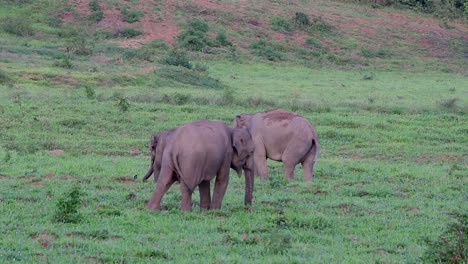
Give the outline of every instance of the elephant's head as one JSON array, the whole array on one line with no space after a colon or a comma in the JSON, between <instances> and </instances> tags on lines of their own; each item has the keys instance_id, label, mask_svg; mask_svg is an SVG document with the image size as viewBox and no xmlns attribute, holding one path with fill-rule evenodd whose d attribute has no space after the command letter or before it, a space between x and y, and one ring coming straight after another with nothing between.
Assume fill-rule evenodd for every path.
<instances>
[{"instance_id":1,"label":"elephant's head","mask_svg":"<svg viewBox=\"0 0 468 264\"><path fill-rule=\"evenodd\" d=\"M232 159L231 166L241 177L243 169L245 173L245 181L246 185L245 190L245 204L247 205L251 204L252 200L254 180L254 169L253 154L255 147L251 136L247 129L234 128L232 131L232 137L233 155Z\"/></svg>"},{"instance_id":2,"label":"elephant's head","mask_svg":"<svg viewBox=\"0 0 468 264\"><path fill-rule=\"evenodd\" d=\"M233 122L233 128L242 128L246 129L249 128L249 124L251 119L253 115L254 114L239 114L241 115L237 115Z\"/></svg>"},{"instance_id":3,"label":"elephant's head","mask_svg":"<svg viewBox=\"0 0 468 264\"><path fill-rule=\"evenodd\" d=\"M152 135L149 143L149 147L151 155L151 162L148 171L144 177L143 180L145 183L150 176L154 173L155 169L154 166L155 168L156 151L158 143L158 136L159 135L156 134Z\"/></svg>"}]
</instances>

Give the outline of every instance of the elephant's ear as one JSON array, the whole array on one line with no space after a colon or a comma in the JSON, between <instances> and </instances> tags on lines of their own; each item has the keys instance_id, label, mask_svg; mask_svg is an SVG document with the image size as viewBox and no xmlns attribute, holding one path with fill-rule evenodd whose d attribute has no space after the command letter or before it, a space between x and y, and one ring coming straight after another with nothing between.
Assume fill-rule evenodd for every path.
<instances>
[{"instance_id":1,"label":"elephant's ear","mask_svg":"<svg viewBox=\"0 0 468 264\"><path fill-rule=\"evenodd\" d=\"M149 147L150 151L154 151L155 150L158 143L158 136L159 135L156 134L152 135L149 145Z\"/></svg>"},{"instance_id":2,"label":"elephant's ear","mask_svg":"<svg viewBox=\"0 0 468 264\"><path fill-rule=\"evenodd\" d=\"M234 129L232 138L232 144L234 149L237 153L239 160L244 160L245 158L253 153L253 142L251 138L250 133L245 129Z\"/></svg>"}]
</instances>

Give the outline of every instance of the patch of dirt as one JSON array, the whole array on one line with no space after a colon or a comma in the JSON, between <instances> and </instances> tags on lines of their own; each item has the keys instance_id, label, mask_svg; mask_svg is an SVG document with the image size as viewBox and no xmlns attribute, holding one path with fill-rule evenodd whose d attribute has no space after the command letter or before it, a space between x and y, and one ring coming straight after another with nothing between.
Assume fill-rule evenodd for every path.
<instances>
[{"instance_id":1,"label":"patch of dirt","mask_svg":"<svg viewBox=\"0 0 468 264\"><path fill-rule=\"evenodd\" d=\"M97 262L101 262L100 261L98 258L89 256L87 256L83 258L85 261L97 263Z\"/></svg>"},{"instance_id":2,"label":"patch of dirt","mask_svg":"<svg viewBox=\"0 0 468 264\"><path fill-rule=\"evenodd\" d=\"M22 176L18 177L18 179L26 181L31 180L37 177L33 175L28 175L30 176Z\"/></svg>"},{"instance_id":3,"label":"patch of dirt","mask_svg":"<svg viewBox=\"0 0 468 264\"><path fill-rule=\"evenodd\" d=\"M28 184L30 186L39 186L44 184L44 182L42 181L33 181Z\"/></svg>"},{"instance_id":4,"label":"patch of dirt","mask_svg":"<svg viewBox=\"0 0 468 264\"><path fill-rule=\"evenodd\" d=\"M45 178L49 179L54 177L57 176L53 173L49 173L45 175Z\"/></svg>"},{"instance_id":5,"label":"patch of dirt","mask_svg":"<svg viewBox=\"0 0 468 264\"><path fill-rule=\"evenodd\" d=\"M352 153L351 156L353 159L362 159L363 157L364 156L360 153Z\"/></svg>"},{"instance_id":6,"label":"patch of dirt","mask_svg":"<svg viewBox=\"0 0 468 264\"><path fill-rule=\"evenodd\" d=\"M67 85L74 86L78 85L80 82L79 80L73 77L69 76L57 76L51 79L52 83L52 84L57 85L63 84Z\"/></svg>"},{"instance_id":7,"label":"patch of dirt","mask_svg":"<svg viewBox=\"0 0 468 264\"><path fill-rule=\"evenodd\" d=\"M423 163L424 162L430 162L447 161L451 161L460 162L465 160L466 158L465 156L461 156L456 154L446 153L442 154L428 154L420 155L416 157L416 161L419 162Z\"/></svg>"},{"instance_id":8,"label":"patch of dirt","mask_svg":"<svg viewBox=\"0 0 468 264\"><path fill-rule=\"evenodd\" d=\"M42 247L46 248L50 246L57 238L57 236L52 234L46 233L39 233L31 236L32 239L40 243Z\"/></svg>"},{"instance_id":9,"label":"patch of dirt","mask_svg":"<svg viewBox=\"0 0 468 264\"><path fill-rule=\"evenodd\" d=\"M9 179L9 177L4 175L0 175L0 180L7 179Z\"/></svg>"},{"instance_id":10,"label":"patch of dirt","mask_svg":"<svg viewBox=\"0 0 468 264\"><path fill-rule=\"evenodd\" d=\"M141 153L141 149L140 148L135 146L136 147L132 147L128 150L132 153L136 153L134 154L138 153Z\"/></svg>"},{"instance_id":11,"label":"patch of dirt","mask_svg":"<svg viewBox=\"0 0 468 264\"><path fill-rule=\"evenodd\" d=\"M421 210L417 207L412 207L407 209L413 213L419 213L420 211Z\"/></svg>"},{"instance_id":12,"label":"patch of dirt","mask_svg":"<svg viewBox=\"0 0 468 264\"><path fill-rule=\"evenodd\" d=\"M115 178L115 181L122 183L129 184L134 184L135 182L136 181L132 178L130 177L126 177L125 176L121 177Z\"/></svg>"},{"instance_id":13,"label":"patch of dirt","mask_svg":"<svg viewBox=\"0 0 468 264\"><path fill-rule=\"evenodd\" d=\"M56 149L48 151L49 154L52 155L60 155L64 154L64 150L59 149Z\"/></svg>"},{"instance_id":14,"label":"patch of dirt","mask_svg":"<svg viewBox=\"0 0 468 264\"><path fill-rule=\"evenodd\" d=\"M78 178L77 176L69 175L63 175L65 176L61 176L60 178L65 180L69 180L78 179Z\"/></svg>"}]
</instances>

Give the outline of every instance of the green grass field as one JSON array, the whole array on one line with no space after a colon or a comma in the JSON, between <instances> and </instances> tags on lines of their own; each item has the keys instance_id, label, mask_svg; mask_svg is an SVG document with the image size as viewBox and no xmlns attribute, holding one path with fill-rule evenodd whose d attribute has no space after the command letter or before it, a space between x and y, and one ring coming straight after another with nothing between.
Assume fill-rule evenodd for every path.
<instances>
[{"instance_id":1,"label":"green grass field","mask_svg":"<svg viewBox=\"0 0 468 264\"><path fill-rule=\"evenodd\" d=\"M191 61L201 65L199 71L168 66L159 61L167 54L167 49L156 50L156 63L138 59L141 54L131 49L119 48L105 40L96 40L93 55L83 56L63 51L66 41L56 36L50 39L17 37L0 31L0 263L79 263L83 262L116 263L414 263L443 262L466 263L467 252L468 178L468 96L466 68L458 68L460 72L442 69L454 67L441 60L438 67L418 61L415 68L405 68L417 57L411 57L399 64L384 60L366 67L337 67L292 60L275 63L241 54L240 60L229 60L227 55L208 55L195 52L187 54ZM256 179L253 206L247 209L243 205L244 181L233 172L221 211L200 211L198 191L194 193L194 210L188 213L181 213L179 185L174 185L162 200L166 210L159 212L148 211L145 206L154 188L154 182L141 182L150 162L148 144L151 134L199 119L221 120L230 125L236 114L263 111L273 108L285 108L303 115L316 126L321 142L321 150L312 182L304 182L302 169L297 165L295 180L285 181L282 163L270 162L269 180ZM73 221L56 221L73 203L79 214L69 215ZM48 34L57 34L38 19L33 28ZM78 200L66 200L73 190L78 190ZM1 4L0 15L8 14L5 4Z\"/></svg>"}]
</instances>

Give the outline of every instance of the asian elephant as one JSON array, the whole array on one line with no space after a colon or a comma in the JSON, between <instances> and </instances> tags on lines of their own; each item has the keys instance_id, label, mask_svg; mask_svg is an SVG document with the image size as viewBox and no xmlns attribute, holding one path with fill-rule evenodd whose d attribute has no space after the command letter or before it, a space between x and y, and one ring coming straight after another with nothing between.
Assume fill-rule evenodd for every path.
<instances>
[{"instance_id":1,"label":"asian elephant","mask_svg":"<svg viewBox=\"0 0 468 264\"><path fill-rule=\"evenodd\" d=\"M233 127L238 128L247 128L251 134L254 142L255 148L254 152L255 174L264 179L268 177L267 158L277 161L282 161L284 166L286 179L294 179L294 171L296 164L301 163L304 171L304 180L308 181L312 180L313 174L313 168L319 153L320 146L318 136L316 130L308 120L294 113L281 109L273 110L251 114L243 114L237 115L233 123Z\"/></svg>"},{"instance_id":2,"label":"asian elephant","mask_svg":"<svg viewBox=\"0 0 468 264\"><path fill-rule=\"evenodd\" d=\"M253 161L254 144L247 129L231 129L222 122L216 122L203 120L184 125L175 129L167 142L162 154L159 177L156 183L156 187L147 206L150 210L160 210L162 197L175 181L180 181L180 188L182 195L181 210L186 211L192 210L192 194L197 185L200 193L200 207L204 209L220 209L228 185L230 168L234 169L239 173L244 169L246 185L244 201L246 205L251 204L254 184ZM216 177L212 200L210 192L210 181ZM150 168L147 174L152 170Z\"/></svg>"}]
</instances>

